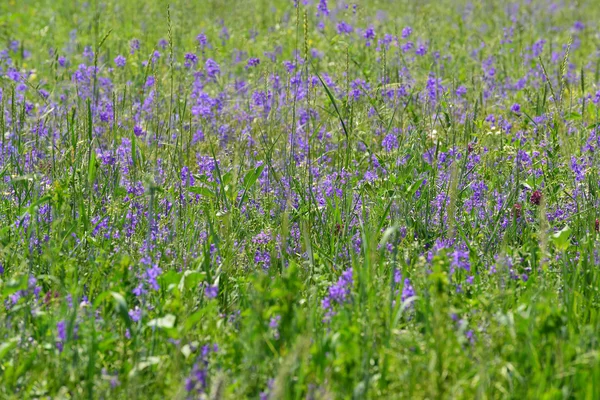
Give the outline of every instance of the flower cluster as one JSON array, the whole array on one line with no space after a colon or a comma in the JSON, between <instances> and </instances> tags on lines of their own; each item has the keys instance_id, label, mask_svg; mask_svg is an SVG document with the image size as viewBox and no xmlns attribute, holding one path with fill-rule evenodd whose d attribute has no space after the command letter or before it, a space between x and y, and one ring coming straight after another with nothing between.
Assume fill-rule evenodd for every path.
<instances>
[{"instance_id":1,"label":"flower cluster","mask_svg":"<svg viewBox=\"0 0 600 400\"><path fill-rule=\"evenodd\" d=\"M326 319L331 318L335 313L334 307L348 302L351 300L351 293L353 285L353 272L352 268L349 268L342 273L337 282L333 284L329 287L327 296L322 301L322 307L326 313Z\"/></svg>"}]
</instances>

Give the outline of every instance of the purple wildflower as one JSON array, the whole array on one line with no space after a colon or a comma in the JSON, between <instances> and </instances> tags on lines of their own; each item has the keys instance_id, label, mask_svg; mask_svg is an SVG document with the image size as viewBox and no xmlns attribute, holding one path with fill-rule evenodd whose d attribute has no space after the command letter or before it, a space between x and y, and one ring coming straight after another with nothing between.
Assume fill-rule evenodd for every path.
<instances>
[{"instance_id":1,"label":"purple wildflower","mask_svg":"<svg viewBox=\"0 0 600 400\"><path fill-rule=\"evenodd\" d=\"M114 60L116 66L119 67L124 67L126 63L126 58L123 56L122 55L118 55Z\"/></svg>"},{"instance_id":2,"label":"purple wildflower","mask_svg":"<svg viewBox=\"0 0 600 400\"><path fill-rule=\"evenodd\" d=\"M205 294L208 299L213 299L217 297L218 295L218 285L207 285L205 290Z\"/></svg>"},{"instance_id":3,"label":"purple wildflower","mask_svg":"<svg viewBox=\"0 0 600 400\"><path fill-rule=\"evenodd\" d=\"M209 359L210 352L218 352L218 345L214 345L212 349L207 345L201 349L201 353L198 358L188 378L186 378L185 384L185 388L188 393L199 395L205 393L207 386Z\"/></svg>"},{"instance_id":4,"label":"purple wildflower","mask_svg":"<svg viewBox=\"0 0 600 400\"><path fill-rule=\"evenodd\" d=\"M416 293L411 283L409 278L405 278L401 298L401 302L404 304L409 298L414 297Z\"/></svg>"},{"instance_id":5,"label":"purple wildflower","mask_svg":"<svg viewBox=\"0 0 600 400\"><path fill-rule=\"evenodd\" d=\"M220 67L218 63L211 59L207 59L205 63L205 67L207 75L210 78L215 78L220 72Z\"/></svg>"},{"instance_id":6,"label":"purple wildflower","mask_svg":"<svg viewBox=\"0 0 600 400\"><path fill-rule=\"evenodd\" d=\"M203 33L200 33L196 38L197 41L201 48L203 48L207 46L208 42L207 36Z\"/></svg>"},{"instance_id":7,"label":"purple wildflower","mask_svg":"<svg viewBox=\"0 0 600 400\"><path fill-rule=\"evenodd\" d=\"M61 352L62 352L64 348L64 344L66 340L66 321L62 320L58 322L56 326L57 330L57 338L58 336L57 349Z\"/></svg>"},{"instance_id":8,"label":"purple wildflower","mask_svg":"<svg viewBox=\"0 0 600 400\"><path fill-rule=\"evenodd\" d=\"M196 54L192 53L186 53L184 57L185 60L184 65L187 68L191 68L191 67L196 65L198 60L198 58Z\"/></svg>"},{"instance_id":9,"label":"purple wildflower","mask_svg":"<svg viewBox=\"0 0 600 400\"><path fill-rule=\"evenodd\" d=\"M137 39L132 39L130 42L130 54L132 55L136 53L140 48L140 41Z\"/></svg>"},{"instance_id":10,"label":"purple wildflower","mask_svg":"<svg viewBox=\"0 0 600 400\"><path fill-rule=\"evenodd\" d=\"M260 59L258 58L249 58L247 62L247 67L254 67L259 65L260 63Z\"/></svg>"},{"instance_id":11,"label":"purple wildflower","mask_svg":"<svg viewBox=\"0 0 600 400\"><path fill-rule=\"evenodd\" d=\"M319 3L317 7L318 11L318 14L323 14L321 15L327 16L329 15L329 11L327 3L327 0L319 0Z\"/></svg>"},{"instance_id":12,"label":"purple wildflower","mask_svg":"<svg viewBox=\"0 0 600 400\"><path fill-rule=\"evenodd\" d=\"M334 307L336 304L340 305L350 301L350 295L353 284L353 273L352 268L349 268L342 273L337 282L329 287L328 294L322 301L322 306L326 313L326 318L329 318L335 314Z\"/></svg>"}]
</instances>

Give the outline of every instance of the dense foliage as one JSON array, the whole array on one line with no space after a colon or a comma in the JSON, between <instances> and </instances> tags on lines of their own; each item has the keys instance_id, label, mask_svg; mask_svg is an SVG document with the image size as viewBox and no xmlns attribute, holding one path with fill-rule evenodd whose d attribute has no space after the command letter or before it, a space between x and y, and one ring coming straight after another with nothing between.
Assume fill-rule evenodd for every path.
<instances>
[{"instance_id":1,"label":"dense foliage","mask_svg":"<svg viewBox=\"0 0 600 400\"><path fill-rule=\"evenodd\" d=\"M147 1L107 0L5 0L0 6L0 200L0 398L105 399L268 398L272 399L395 398L600 398L600 264L599 207L600 159L598 2L555 0L473 1L359 0L356 4L333 0Z\"/></svg>"}]
</instances>

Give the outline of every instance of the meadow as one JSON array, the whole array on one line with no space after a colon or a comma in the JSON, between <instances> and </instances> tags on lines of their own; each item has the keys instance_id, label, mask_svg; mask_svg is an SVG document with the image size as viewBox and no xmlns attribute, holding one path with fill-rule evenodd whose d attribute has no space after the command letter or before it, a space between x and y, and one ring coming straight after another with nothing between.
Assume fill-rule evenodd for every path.
<instances>
[{"instance_id":1,"label":"meadow","mask_svg":"<svg viewBox=\"0 0 600 400\"><path fill-rule=\"evenodd\" d=\"M600 110L600 2L593 0L393 0L147 0L3 0L0 11L0 399L600 399Z\"/></svg>"}]
</instances>

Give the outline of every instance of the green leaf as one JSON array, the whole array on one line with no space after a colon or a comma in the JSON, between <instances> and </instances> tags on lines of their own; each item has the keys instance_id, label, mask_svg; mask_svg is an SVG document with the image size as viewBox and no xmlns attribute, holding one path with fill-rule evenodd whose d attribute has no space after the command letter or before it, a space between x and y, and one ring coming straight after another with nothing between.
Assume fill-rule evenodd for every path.
<instances>
[{"instance_id":1,"label":"green leaf","mask_svg":"<svg viewBox=\"0 0 600 400\"><path fill-rule=\"evenodd\" d=\"M91 149L90 156L90 157L88 169L88 180L89 184L93 184L94 181L96 177L97 165L96 152L92 150Z\"/></svg>"},{"instance_id":2,"label":"green leaf","mask_svg":"<svg viewBox=\"0 0 600 400\"><path fill-rule=\"evenodd\" d=\"M128 311L128 307L126 302L123 296L116 292L109 292L113 298L115 302L117 311L119 315L123 320L128 328L131 326L131 320Z\"/></svg>"},{"instance_id":3,"label":"green leaf","mask_svg":"<svg viewBox=\"0 0 600 400\"><path fill-rule=\"evenodd\" d=\"M573 230L567 225L561 230L557 232L550 236L550 239L559 250L564 251L569 247L570 243L570 236Z\"/></svg>"},{"instance_id":4,"label":"green leaf","mask_svg":"<svg viewBox=\"0 0 600 400\"><path fill-rule=\"evenodd\" d=\"M145 358L141 361L130 371L129 376L131 377L135 375L137 371L142 371L148 367L151 366L159 364L161 360L161 358L157 356L153 356Z\"/></svg>"},{"instance_id":5,"label":"green leaf","mask_svg":"<svg viewBox=\"0 0 600 400\"><path fill-rule=\"evenodd\" d=\"M18 292L16 291L25 290L27 287L27 278L24 276L22 276L18 278L14 278L7 282L3 289L2 293L3 297L5 297L12 294Z\"/></svg>"},{"instance_id":6,"label":"green leaf","mask_svg":"<svg viewBox=\"0 0 600 400\"><path fill-rule=\"evenodd\" d=\"M252 188L262 173L264 169L264 164L248 172L245 176L243 180L244 186L244 190L238 204L238 208L240 208L245 200L247 196L247 192Z\"/></svg>"},{"instance_id":7,"label":"green leaf","mask_svg":"<svg viewBox=\"0 0 600 400\"><path fill-rule=\"evenodd\" d=\"M188 270L189 271L185 271L179 283L179 290L182 291L185 289L197 288L199 283L203 280L206 274L205 272L192 271Z\"/></svg>"},{"instance_id":8,"label":"green leaf","mask_svg":"<svg viewBox=\"0 0 600 400\"><path fill-rule=\"evenodd\" d=\"M397 226L391 226L393 227L388 227L384 232L381 239L379 244L380 248L384 249L391 236L397 231L399 227Z\"/></svg>"},{"instance_id":9,"label":"green leaf","mask_svg":"<svg viewBox=\"0 0 600 400\"><path fill-rule=\"evenodd\" d=\"M170 270L163 274L159 277L160 285L160 286L169 287L169 286L178 282L182 279L182 273L179 273L173 270Z\"/></svg>"},{"instance_id":10,"label":"green leaf","mask_svg":"<svg viewBox=\"0 0 600 400\"><path fill-rule=\"evenodd\" d=\"M348 130L337 105L335 98L331 92L329 88L322 79L320 75L317 72L316 74L324 89L330 101L333 106L335 111L342 126L343 131L346 138L348 140L349 136Z\"/></svg>"},{"instance_id":11,"label":"green leaf","mask_svg":"<svg viewBox=\"0 0 600 400\"><path fill-rule=\"evenodd\" d=\"M173 328L175 324L176 318L173 314L168 314L164 316L164 317L151 320L147 325L150 327L156 327L165 329L169 329Z\"/></svg>"},{"instance_id":12,"label":"green leaf","mask_svg":"<svg viewBox=\"0 0 600 400\"><path fill-rule=\"evenodd\" d=\"M204 187L189 187L188 190L193 193L196 194L203 195L201 196L213 198L215 197L215 193L209 189Z\"/></svg>"},{"instance_id":13,"label":"green leaf","mask_svg":"<svg viewBox=\"0 0 600 400\"><path fill-rule=\"evenodd\" d=\"M3 342L0 346L0 360L1 360L14 348L15 348L18 342L19 338L18 337L14 337L10 339L9 339L5 342Z\"/></svg>"},{"instance_id":14,"label":"green leaf","mask_svg":"<svg viewBox=\"0 0 600 400\"><path fill-rule=\"evenodd\" d=\"M421 179L417 181L416 181L408 187L406 191L407 195L408 198L412 198L417 191L420 187L424 181L426 179Z\"/></svg>"},{"instance_id":15,"label":"green leaf","mask_svg":"<svg viewBox=\"0 0 600 400\"><path fill-rule=\"evenodd\" d=\"M252 187L263 172L265 165L263 164L250 171L245 175L244 180L244 187L248 189Z\"/></svg>"},{"instance_id":16,"label":"green leaf","mask_svg":"<svg viewBox=\"0 0 600 400\"><path fill-rule=\"evenodd\" d=\"M186 332L193 328L195 324L199 322L204 317L206 313L204 310L200 310L191 315L186 319L184 327L184 332Z\"/></svg>"},{"instance_id":17,"label":"green leaf","mask_svg":"<svg viewBox=\"0 0 600 400\"><path fill-rule=\"evenodd\" d=\"M112 297L114 302L116 311L120 317L124 322L127 328L131 328L131 320L128 311L128 307L125 298L120 294L116 292L110 291L105 291L98 295L95 300L93 304L93 308L97 309L102 302L108 297Z\"/></svg>"}]
</instances>

